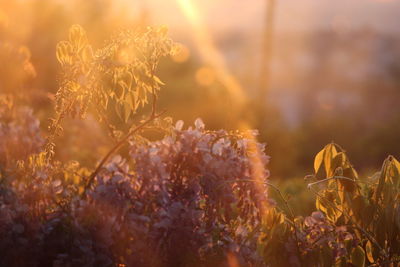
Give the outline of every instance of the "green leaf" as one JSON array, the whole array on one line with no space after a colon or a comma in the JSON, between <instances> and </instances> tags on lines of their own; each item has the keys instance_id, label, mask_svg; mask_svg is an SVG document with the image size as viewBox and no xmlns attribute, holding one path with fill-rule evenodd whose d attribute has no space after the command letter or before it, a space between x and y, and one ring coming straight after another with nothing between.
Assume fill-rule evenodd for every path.
<instances>
[{"instance_id":1,"label":"green leaf","mask_svg":"<svg viewBox=\"0 0 400 267\"><path fill-rule=\"evenodd\" d=\"M354 248L351 254L351 263L357 267L364 267L365 265L365 253L362 247L358 246L355 248Z\"/></svg>"}]
</instances>

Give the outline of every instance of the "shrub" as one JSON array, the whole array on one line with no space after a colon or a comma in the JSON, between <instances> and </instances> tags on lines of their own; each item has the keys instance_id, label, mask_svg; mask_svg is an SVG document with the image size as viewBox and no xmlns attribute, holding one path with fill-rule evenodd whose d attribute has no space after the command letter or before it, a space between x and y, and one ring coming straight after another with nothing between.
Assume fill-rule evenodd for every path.
<instances>
[{"instance_id":1,"label":"shrub","mask_svg":"<svg viewBox=\"0 0 400 267\"><path fill-rule=\"evenodd\" d=\"M182 120L172 124L172 119L157 111L157 93L162 83L154 73L160 58L172 54L175 46L167 36L164 28L120 32L102 48L93 52L83 29L76 25L71 28L68 41L60 42L57 48L57 57L63 68L61 84L56 96L56 117L51 123L47 140L42 137L38 121L29 108L15 105L11 97L0 97L0 260L0 266L155 266L364 266L368 263L377 266L393 266L398 263L400 252L400 164L392 155L386 159L380 172L370 178L360 179L343 149L335 144L329 144L316 155L314 163L315 173L307 178L317 179L307 185L316 196L316 211L305 218L295 216L289 202L278 188L267 180L269 174L265 167L269 160L264 145L256 142L257 131L208 131L200 118L190 127L184 130ZM108 130L113 143L94 169L75 161L60 162L55 155L56 137L62 133L63 119L68 116L81 118L92 111ZM145 138L143 130L160 129L164 134L160 140L151 141ZM143 119L134 116L144 104L151 104L149 115ZM267 187L277 191L281 205L268 198ZM118 129L118 125L111 123L112 111L117 114L124 125ZM118 155L118 150L126 144L129 152Z\"/></svg>"}]
</instances>

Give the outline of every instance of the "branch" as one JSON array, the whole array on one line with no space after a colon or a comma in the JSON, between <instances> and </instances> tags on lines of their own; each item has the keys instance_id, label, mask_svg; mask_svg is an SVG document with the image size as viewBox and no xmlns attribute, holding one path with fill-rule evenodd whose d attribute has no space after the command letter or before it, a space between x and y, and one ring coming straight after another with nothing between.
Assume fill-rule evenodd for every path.
<instances>
[{"instance_id":1,"label":"branch","mask_svg":"<svg viewBox=\"0 0 400 267\"><path fill-rule=\"evenodd\" d=\"M297 234L297 227L295 221L295 217L294 213L289 204L288 201L283 195L282 191L276 186L275 185L268 182L258 181L250 179L237 179L239 180L227 181L224 183L231 182L246 182L261 183L266 185L272 188L276 191L277 191L280 197L283 201L290 215L289 217L289 221L292 223L294 230L297 252L300 254L299 242Z\"/></svg>"},{"instance_id":2,"label":"branch","mask_svg":"<svg viewBox=\"0 0 400 267\"><path fill-rule=\"evenodd\" d=\"M86 197L86 193L92 184L95 178L109 158L124 144L130 137L140 130L144 128L144 127L155 119L161 116L165 113L165 110L158 114L156 112L157 99L156 90L153 85L152 91L153 99L153 100L151 113L148 119L143 122L127 133L122 139L117 142L114 146L103 158L94 171L89 177L88 181L82 193L81 197L84 198ZM154 76L156 65L154 65L151 70L151 78L155 77Z\"/></svg>"},{"instance_id":3,"label":"branch","mask_svg":"<svg viewBox=\"0 0 400 267\"><path fill-rule=\"evenodd\" d=\"M158 114L152 113L152 114L148 119L137 126L132 130L125 135L119 142L115 144L113 148L106 154L98 165L95 170L89 177L89 179L87 185L86 185L82 194L82 197L85 197L86 193L88 189L92 184L95 178L109 158L131 137L133 135L155 119L161 116L166 112L164 111Z\"/></svg>"},{"instance_id":4,"label":"branch","mask_svg":"<svg viewBox=\"0 0 400 267\"><path fill-rule=\"evenodd\" d=\"M331 180L345 180L350 181L354 183L360 182L361 183L372 184L366 181L356 180L355 180L348 177L340 176L334 176L332 177L327 178L311 183L310 182L307 186L308 189L311 189L312 186L325 182ZM308 178L308 176L305 177Z\"/></svg>"},{"instance_id":5,"label":"branch","mask_svg":"<svg viewBox=\"0 0 400 267\"><path fill-rule=\"evenodd\" d=\"M379 249L381 254L382 254L387 258L388 258L388 254L386 252L380 245L374 237L366 230L356 223L348 213L343 210L339 209L336 205L313 189L311 188L310 188L313 193L318 197L319 197L325 201L329 205L334 209L335 209L344 215L348 220L350 224L350 226L354 225L353 227L357 229L364 234L365 237L369 240Z\"/></svg>"}]
</instances>

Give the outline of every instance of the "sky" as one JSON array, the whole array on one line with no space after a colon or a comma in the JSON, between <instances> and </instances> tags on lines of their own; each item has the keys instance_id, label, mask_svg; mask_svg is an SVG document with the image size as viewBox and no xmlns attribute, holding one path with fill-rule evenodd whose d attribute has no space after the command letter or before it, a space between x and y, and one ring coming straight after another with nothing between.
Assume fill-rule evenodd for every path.
<instances>
[{"instance_id":1,"label":"sky","mask_svg":"<svg viewBox=\"0 0 400 267\"><path fill-rule=\"evenodd\" d=\"M390 32L400 32L400 0L276 0L276 29L279 31L310 31L321 28L338 27L343 27L347 29L365 27L371 27L381 31ZM262 27L266 0L182 0L194 3L207 24L213 31L240 30L256 30ZM153 13L152 18L156 23L167 24L173 29L180 30L184 30L187 26L183 15L177 4L180 0L120 0L128 3L132 6L145 6Z\"/></svg>"}]
</instances>

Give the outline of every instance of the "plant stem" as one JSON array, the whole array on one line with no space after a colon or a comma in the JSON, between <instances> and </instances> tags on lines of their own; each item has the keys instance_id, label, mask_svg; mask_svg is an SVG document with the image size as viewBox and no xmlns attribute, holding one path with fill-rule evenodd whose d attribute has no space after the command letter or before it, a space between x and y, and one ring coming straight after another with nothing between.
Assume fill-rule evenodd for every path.
<instances>
[{"instance_id":1,"label":"plant stem","mask_svg":"<svg viewBox=\"0 0 400 267\"><path fill-rule=\"evenodd\" d=\"M359 225L354 221L352 219L350 215L345 212L346 211L340 209L334 204L323 196L314 190L312 189L311 191L318 197L319 197L328 203L331 207L342 213L348 219L349 223L354 225L354 228L358 229L359 231L363 233L365 237L373 243L380 251L380 253L384 255L386 259L388 256L388 255L385 250L381 247L375 238L366 230Z\"/></svg>"},{"instance_id":2,"label":"plant stem","mask_svg":"<svg viewBox=\"0 0 400 267\"><path fill-rule=\"evenodd\" d=\"M88 189L92 184L94 180L94 179L100 171L103 166L107 161L124 143L134 134L143 128L148 124L165 113L165 111L162 112L158 114L152 113L152 114L148 119L137 126L132 130L125 135L119 142L115 144L113 148L106 154L98 165L95 170L89 177L88 183L86 185L82 194L83 199L84 198Z\"/></svg>"},{"instance_id":3,"label":"plant stem","mask_svg":"<svg viewBox=\"0 0 400 267\"><path fill-rule=\"evenodd\" d=\"M327 178L311 183L310 182L307 186L308 189L311 189L312 186L325 182L331 180L346 180L350 181L354 183L359 182L361 182L369 184L368 182L364 181L357 180L357 181L353 179L347 177L341 176L334 176L332 177Z\"/></svg>"}]
</instances>

